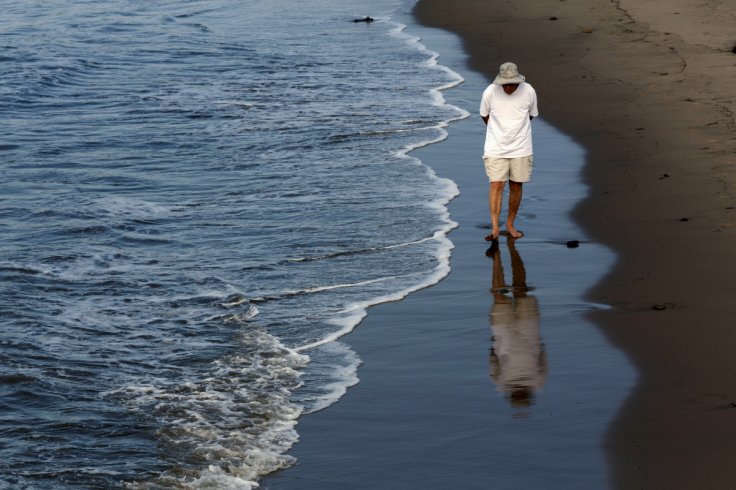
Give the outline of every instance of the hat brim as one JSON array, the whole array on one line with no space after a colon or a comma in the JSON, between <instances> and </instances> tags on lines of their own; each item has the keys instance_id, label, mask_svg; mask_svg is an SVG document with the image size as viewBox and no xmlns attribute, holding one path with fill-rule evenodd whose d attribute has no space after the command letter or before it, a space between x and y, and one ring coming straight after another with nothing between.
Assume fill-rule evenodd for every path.
<instances>
[{"instance_id":1,"label":"hat brim","mask_svg":"<svg viewBox=\"0 0 736 490\"><path fill-rule=\"evenodd\" d=\"M493 82L493 84L499 85L512 84L519 84L525 81L525 77L522 75L517 76L519 77L509 78L502 78L497 76Z\"/></svg>"}]
</instances>

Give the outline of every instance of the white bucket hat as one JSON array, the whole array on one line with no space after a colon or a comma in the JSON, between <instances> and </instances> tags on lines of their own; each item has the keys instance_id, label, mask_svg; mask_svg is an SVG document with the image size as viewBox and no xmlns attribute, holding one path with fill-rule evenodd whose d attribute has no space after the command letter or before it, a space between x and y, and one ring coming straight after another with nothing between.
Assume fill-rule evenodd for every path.
<instances>
[{"instance_id":1,"label":"white bucket hat","mask_svg":"<svg viewBox=\"0 0 736 490\"><path fill-rule=\"evenodd\" d=\"M519 73L516 64L509 62L501 64L498 75L493 82L493 84L501 85L508 84L519 84L525 81L525 77Z\"/></svg>"}]
</instances>

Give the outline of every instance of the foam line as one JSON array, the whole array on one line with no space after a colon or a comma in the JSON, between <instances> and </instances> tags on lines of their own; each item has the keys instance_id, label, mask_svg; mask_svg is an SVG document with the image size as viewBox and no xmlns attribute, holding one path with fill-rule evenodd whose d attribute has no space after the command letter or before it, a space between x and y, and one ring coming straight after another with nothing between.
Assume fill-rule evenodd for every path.
<instances>
[{"instance_id":1,"label":"foam line","mask_svg":"<svg viewBox=\"0 0 736 490\"><path fill-rule=\"evenodd\" d=\"M338 284L326 286L320 286L298 290L286 291L285 290L284 295L291 296L315 293L332 290L355 287L365 285L378 283L400 278L410 277L422 274L420 273L412 273L414 274L409 274L394 276L390 276L377 279L368 280L354 283Z\"/></svg>"},{"instance_id":2,"label":"foam line","mask_svg":"<svg viewBox=\"0 0 736 490\"><path fill-rule=\"evenodd\" d=\"M449 274L451 269L449 260L454 246L446 235L458 225L450 217L447 204L460 194L457 185L453 180L438 177L432 168L423 163L420 159L409 155L413 150L443 141L447 138L448 134L445 129L451 122L464 119L471 115L468 111L447 103L442 93L443 91L457 86L464 82L464 78L449 68L438 63L439 54L430 50L420 42L420 37L405 34L406 25L392 22L396 27L388 32L391 35L405 40L408 45L430 57L420 65L426 68L440 70L449 75L452 80L429 91L434 106L451 108L457 115L432 126L440 132L438 137L407 145L397 151L396 156L410 160L425 167L428 174L443 186L441 197L426 205L439 211L444 224L443 228L435 233L433 237L424 240L438 240L439 248L436 255L439 263L423 282L400 291L350 305L341 312L343 316L333 319L331 323L340 327L337 331L330 333L320 340L295 348L295 352L304 352L334 341L354 330L367 315L367 308L382 303L399 300L416 291L436 284Z\"/></svg>"},{"instance_id":3,"label":"foam line","mask_svg":"<svg viewBox=\"0 0 736 490\"><path fill-rule=\"evenodd\" d=\"M439 264L428 276L426 280L397 292L391 293L367 300L351 304L339 313L342 317L333 319L330 323L341 328L319 340L294 349L295 352L304 352L334 341L351 332L367 315L367 308L375 305L402 299L411 293L436 284L449 274L450 270L449 261L451 249L455 247L449 239L442 237L440 243L442 251L438 254Z\"/></svg>"}]
</instances>

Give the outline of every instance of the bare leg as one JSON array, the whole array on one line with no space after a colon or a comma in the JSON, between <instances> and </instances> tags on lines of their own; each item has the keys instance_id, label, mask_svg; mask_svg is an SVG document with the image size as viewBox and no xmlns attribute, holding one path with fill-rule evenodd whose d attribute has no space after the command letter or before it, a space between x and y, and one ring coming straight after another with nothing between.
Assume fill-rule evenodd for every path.
<instances>
[{"instance_id":1,"label":"bare leg","mask_svg":"<svg viewBox=\"0 0 736 490\"><path fill-rule=\"evenodd\" d=\"M523 234L514 228L514 222L518 212L522 198L523 192L523 185L519 182L509 181L509 207L506 225L507 232L511 237L516 238L523 236Z\"/></svg>"},{"instance_id":2,"label":"bare leg","mask_svg":"<svg viewBox=\"0 0 736 490\"><path fill-rule=\"evenodd\" d=\"M487 241L497 240L500 235L500 217L502 205L502 198L505 185L505 181L495 181L490 183L489 192L489 204L491 217L492 229L491 233L486 238Z\"/></svg>"}]
</instances>

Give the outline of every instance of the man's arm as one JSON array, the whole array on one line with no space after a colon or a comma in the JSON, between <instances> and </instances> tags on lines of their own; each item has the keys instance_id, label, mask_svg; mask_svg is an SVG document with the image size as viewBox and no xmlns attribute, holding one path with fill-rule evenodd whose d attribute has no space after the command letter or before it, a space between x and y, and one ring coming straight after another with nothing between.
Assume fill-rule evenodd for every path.
<instances>
[{"instance_id":1,"label":"man's arm","mask_svg":"<svg viewBox=\"0 0 736 490\"><path fill-rule=\"evenodd\" d=\"M487 127L491 111L491 105L492 93L491 86L488 86L484 91L481 98L480 107L479 111L485 125L486 125Z\"/></svg>"}]
</instances>

